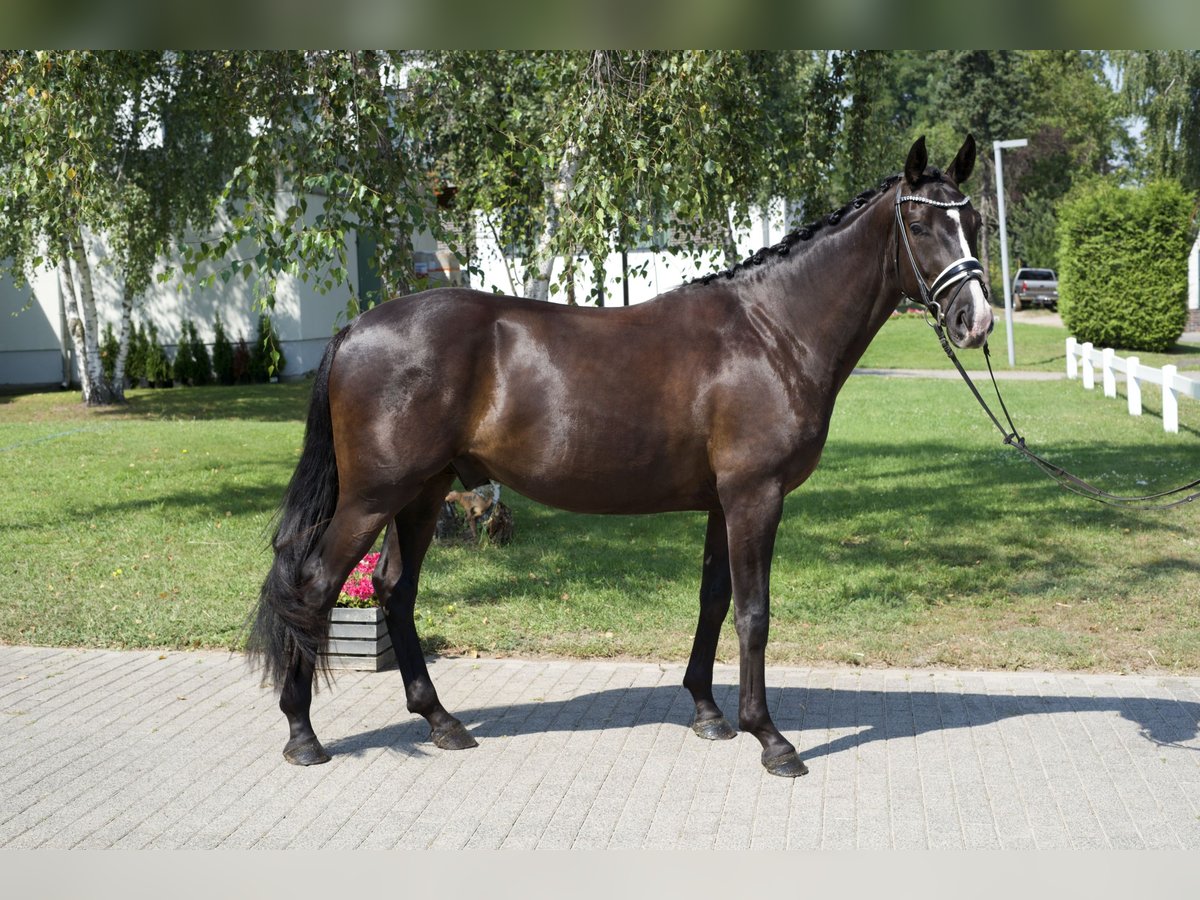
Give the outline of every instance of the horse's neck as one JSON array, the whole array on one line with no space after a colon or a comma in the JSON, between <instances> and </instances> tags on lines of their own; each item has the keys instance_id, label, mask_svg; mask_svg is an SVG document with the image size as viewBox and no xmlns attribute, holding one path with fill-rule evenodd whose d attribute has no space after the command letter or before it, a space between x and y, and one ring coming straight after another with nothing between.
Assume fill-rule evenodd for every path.
<instances>
[{"instance_id":1,"label":"horse's neck","mask_svg":"<svg viewBox=\"0 0 1200 900\"><path fill-rule=\"evenodd\" d=\"M895 307L898 294L893 275L887 202L882 197L861 218L847 225L845 233L827 236L804 250L802 255L772 269L769 290L762 291L764 302L776 306L772 313L791 331L805 369L839 389Z\"/></svg>"}]
</instances>

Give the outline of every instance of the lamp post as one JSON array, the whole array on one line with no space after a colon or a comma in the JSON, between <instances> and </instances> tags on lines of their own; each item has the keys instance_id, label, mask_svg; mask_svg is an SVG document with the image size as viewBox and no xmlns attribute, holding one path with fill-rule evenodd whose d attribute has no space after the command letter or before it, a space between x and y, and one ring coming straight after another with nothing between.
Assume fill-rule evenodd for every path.
<instances>
[{"instance_id":1,"label":"lamp post","mask_svg":"<svg viewBox=\"0 0 1200 900\"><path fill-rule=\"evenodd\" d=\"M993 141L996 174L996 185L998 204L998 214L1005 307L1005 316L1009 367L1015 366L1015 356L1013 332L1013 315L1008 256L1001 150L1027 146L1028 139Z\"/></svg>"}]
</instances>

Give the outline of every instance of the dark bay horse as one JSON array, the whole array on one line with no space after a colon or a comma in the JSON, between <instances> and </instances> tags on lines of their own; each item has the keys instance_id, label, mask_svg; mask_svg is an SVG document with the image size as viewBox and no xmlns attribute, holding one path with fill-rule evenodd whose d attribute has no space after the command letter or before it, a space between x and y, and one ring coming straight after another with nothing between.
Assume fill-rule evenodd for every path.
<instances>
[{"instance_id":1,"label":"dark bay horse","mask_svg":"<svg viewBox=\"0 0 1200 900\"><path fill-rule=\"evenodd\" d=\"M699 509L708 513L700 591L700 615L684 683L695 701L694 731L710 740L736 734L714 701L711 682L718 635L732 598L740 658L738 725L761 741L763 765L774 775L801 776L807 768L768 715L764 677L772 553L784 497L813 473L825 442L836 395L870 341L904 296L922 297L960 348L983 344L993 322L974 248L980 219L958 188L975 166L975 142L969 135L945 173L928 167L924 138L912 145L902 174L727 271L703 278L635 307L596 310L444 287L382 305L363 314L331 340L315 379L302 454L284 498L274 542L275 560L263 586L249 645L277 686L291 733L283 751L287 761L305 766L329 760L309 721L314 669L339 586L386 527L385 550L373 576L403 677L408 709L428 719L434 744L446 750L476 746L471 734L440 703L427 671L413 620L419 574L442 502L456 475L469 490L492 479L541 503L577 512L627 514Z\"/></svg>"}]
</instances>

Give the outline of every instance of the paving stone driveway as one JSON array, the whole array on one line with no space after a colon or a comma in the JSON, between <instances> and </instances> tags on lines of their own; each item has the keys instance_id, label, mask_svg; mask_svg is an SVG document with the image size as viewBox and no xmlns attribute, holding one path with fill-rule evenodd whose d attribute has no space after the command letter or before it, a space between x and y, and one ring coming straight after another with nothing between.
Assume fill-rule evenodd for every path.
<instances>
[{"instance_id":1,"label":"paving stone driveway","mask_svg":"<svg viewBox=\"0 0 1200 900\"><path fill-rule=\"evenodd\" d=\"M479 749L449 753L432 748L423 722L406 712L399 673L345 673L317 696L313 721L335 759L325 766L302 770L281 762L286 727L274 701L237 654L92 651L5 646L0 658L0 848L238 848L609 847L654 848L1200 848L1200 677L769 668L770 700L777 724L799 746L812 774L792 781L765 775L752 737L710 744L692 735L680 664L438 659L429 666L444 701L480 739ZM717 699L731 715L736 711L736 668L717 667Z\"/></svg>"}]
</instances>

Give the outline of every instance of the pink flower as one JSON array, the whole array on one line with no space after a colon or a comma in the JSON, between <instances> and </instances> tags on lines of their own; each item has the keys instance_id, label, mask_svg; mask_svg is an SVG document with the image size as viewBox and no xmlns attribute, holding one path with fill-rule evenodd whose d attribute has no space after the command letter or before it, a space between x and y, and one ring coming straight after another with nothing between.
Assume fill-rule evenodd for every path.
<instances>
[{"instance_id":1,"label":"pink flower","mask_svg":"<svg viewBox=\"0 0 1200 900\"><path fill-rule=\"evenodd\" d=\"M371 576L377 564L381 554L376 552L366 555L356 566L342 587L338 601L341 606L367 606L374 605L376 600Z\"/></svg>"}]
</instances>

